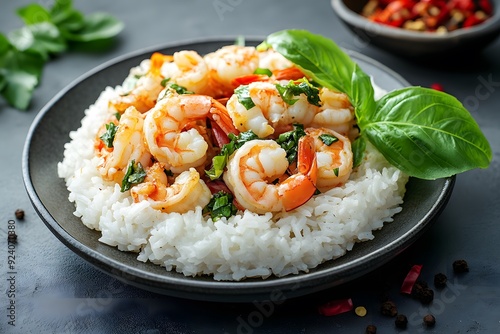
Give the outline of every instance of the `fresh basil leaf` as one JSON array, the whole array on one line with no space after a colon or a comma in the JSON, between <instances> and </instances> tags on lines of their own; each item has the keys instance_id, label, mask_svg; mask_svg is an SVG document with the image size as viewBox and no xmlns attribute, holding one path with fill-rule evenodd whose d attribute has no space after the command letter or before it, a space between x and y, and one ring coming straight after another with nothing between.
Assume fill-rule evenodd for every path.
<instances>
[{"instance_id":1,"label":"fresh basil leaf","mask_svg":"<svg viewBox=\"0 0 500 334\"><path fill-rule=\"evenodd\" d=\"M64 31L63 34L68 41L79 42L89 42L108 39L118 34L123 28L123 23L112 16L104 13L94 13L84 17L84 20L82 28L78 30Z\"/></svg>"},{"instance_id":2,"label":"fresh basil leaf","mask_svg":"<svg viewBox=\"0 0 500 334\"><path fill-rule=\"evenodd\" d=\"M207 205L203 210L203 214L209 214L214 221L219 219L223 217L228 218L236 214L237 213L237 209L233 202L233 195L229 193L223 191L219 191L219 192L213 195L213 196Z\"/></svg>"},{"instance_id":3,"label":"fresh basil leaf","mask_svg":"<svg viewBox=\"0 0 500 334\"><path fill-rule=\"evenodd\" d=\"M33 92L39 82L43 68L44 62L40 55L32 53L19 51L13 47L0 54L0 75L4 81L1 93L10 105L18 109L23 110L27 109L31 100ZM1 45L5 42L0 42Z\"/></svg>"},{"instance_id":4,"label":"fresh basil leaf","mask_svg":"<svg viewBox=\"0 0 500 334\"><path fill-rule=\"evenodd\" d=\"M325 145L329 146L338 141L339 140L336 136L329 134L325 133L320 135L319 138Z\"/></svg>"},{"instance_id":5,"label":"fresh basil leaf","mask_svg":"<svg viewBox=\"0 0 500 334\"><path fill-rule=\"evenodd\" d=\"M492 158L492 152L488 142L475 121L469 113L458 100L449 94L431 89L419 87L409 87L390 92L377 101L376 113L366 114L362 132L384 156L389 162L407 174L422 179L434 179L448 177L475 168L487 168Z\"/></svg>"},{"instance_id":6,"label":"fresh basil leaf","mask_svg":"<svg viewBox=\"0 0 500 334\"><path fill-rule=\"evenodd\" d=\"M351 147L353 154L353 168L354 168L360 165L364 158L365 154L366 146L366 142L363 136L358 136L354 141L351 146Z\"/></svg>"},{"instance_id":7,"label":"fresh basil leaf","mask_svg":"<svg viewBox=\"0 0 500 334\"><path fill-rule=\"evenodd\" d=\"M41 5L36 3L33 3L26 6L18 8L16 12L21 18L25 23L27 25L37 24L43 22L50 22L51 17L48 11Z\"/></svg>"},{"instance_id":8,"label":"fresh basil leaf","mask_svg":"<svg viewBox=\"0 0 500 334\"><path fill-rule=\"evenodd\" d=\"M1 57L5 54L11 49L11 45L10 42L6 36L1 33L0 34L0 57Z\"/></svg>"},{"instance_id":9,"label":"fresh basil leaf","mask_svg":"<svg viewBox=\"0 0 500 334\"><path fill-rule=\"evenodd\" d=\"M239 102L248 110L254 107L255 105L249 94L249 89L248 85L241 85L235 89L234 92L235 93L237 97Z\"/></svg>"},{"instance_id":10,"label":"fresh basil leaf","mask_svg":"<svg viewBox=\"0 0 500 334\"><path fill-rule=\"evenodd\" d=\"M363 123L363 117L364 113L372 112L375 108L374 91L372 86L370 77L339 47L331 40L319 35L313 34L304 30L284 30L269 35L264 43L259 48L270 46L301 69L302 72L324 87L347 94L355 109L355 111L359 124Z\"/></svg>"},{"instance_id":11,"label":"fresh basil leaf","mask_svg":"<svg viewBox=\"0 0 500 334\"><path fill-rule=\"evenodd\" d=\"M77 31L83 28L84 24L84 15L79 11L73 8L72 1L68 0L63 1L55 1L53 6L50 10L51 21L62 31L68 32Z\"/></svg>"},{"instance_id":12,"label":"fresh basil leaf","mask_svg":"<svg viewBox=\"0 0 500 334\"><path fill-rule=\"evenodd\" d=\"M40 54L40 55L46 62L51 54L57 54L66 51L66 43L56 26L48 22L41 22L43 23L34 24L20 28L9 33L9 39L12 45L16 47L20 51L27 51Z\"/></svg>"},{"instance_id":13,"label":"fresh basil leaf","mask_svg":"<svg viewBox=\"0 0 500 334\"><path fill-rule=\"evenodd\" d=\"M135 160L131 160L127 166L125 175L122 181L121 188L121 192L124 192L130 189L134 184L138 184L144 181L145 177L146 177L146 173L141 164L142 163L135 163Z\"/></svg>"}]
</instances>

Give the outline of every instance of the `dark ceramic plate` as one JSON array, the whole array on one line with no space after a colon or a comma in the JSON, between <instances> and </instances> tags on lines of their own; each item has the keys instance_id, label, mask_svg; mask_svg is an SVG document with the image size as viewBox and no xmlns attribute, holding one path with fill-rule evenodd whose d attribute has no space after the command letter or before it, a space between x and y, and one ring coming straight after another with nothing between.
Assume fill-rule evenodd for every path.
<instances>
[{"instance_id":1,"label":"dark ceramic plate","mask_svg":"<svg viewBox=\"0 0 500 334\"><path fill-rule=\"evenodd\" d=\"M307 273L279 278L259 279L249 279L239 282L218 282L209 277L186 277L179 273L166 271L163 267L138 261L135 254L123 252L99 242L100 233L87 228L73 215L74 205L68 201L68 193L64 181L57 176L57 163L63 159L64 144L69 141L68 133L79 128L85 109L96 100L99 94L105 87L120 84L128 74L130 68L139 64L141 60L149 57L154 50L170 54L178 50L192 49L204 54L215 50L224 45L231 44L234 39L227 39L162 46L134 53L102 65L79 79L61 92L44 107L34 121L29 132L23 154L23 177L28 194L36 211L52 233L73 251L101 270L121 280L144 289L168 295L200 300L249 302L259 299L270 299L278 292L289 298L307 294L338 285L361 276L389 261L418 238L445 206L453 188L454 178L427 181L416 179L409 180L402 212L396 215L394 221L375 233L377 237L372 241L357 244L352 251L337 260L326 262ZM378 85L388 91L408 85L406 81L386 67L362 55L351 52L351 56L364 70L375 78Z\"/></svg>"}]
</instances>

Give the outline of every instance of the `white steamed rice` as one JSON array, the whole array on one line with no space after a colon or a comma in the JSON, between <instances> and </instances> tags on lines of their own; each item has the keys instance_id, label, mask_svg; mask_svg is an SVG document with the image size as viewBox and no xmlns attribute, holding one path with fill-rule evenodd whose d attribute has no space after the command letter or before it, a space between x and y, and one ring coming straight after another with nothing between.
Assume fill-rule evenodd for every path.
<instances>
[{"instance_id":1,"label":"white steamed rice","mask_svg":"<svg viewBox=\"0 0 500 334\"><path fill-rule=\"evenodd\" d=\"M71 141L65 145L64 160L58 164L58 176L65 179L69 193L69 200L75 204L76 209L74 213L87 227L102 232L99 241L124 251L137 252L139 261L149 261L188 276L212 275L215 280L239 280L249 277L283 276L307 271L326 261L340 257L352 249L355 243L374 239L372 231L381 229L385 222L393 222L393 216L400 211L408 177L391 165L375 150L369 145L365 161L355 170L346 184L314 197L304 205L288 213L259 215L246 211L230 218L213 221L202 216L202 208L183 214L161 212L152 208L148 202L134 203L128 191L121 193L119 185L103 180L97 171L93 145L99 128L108 117L108 101L119 94L121 87L106 89L94 104L87 109L80 128L70 133Z\"/></svg>"}]
</instances>

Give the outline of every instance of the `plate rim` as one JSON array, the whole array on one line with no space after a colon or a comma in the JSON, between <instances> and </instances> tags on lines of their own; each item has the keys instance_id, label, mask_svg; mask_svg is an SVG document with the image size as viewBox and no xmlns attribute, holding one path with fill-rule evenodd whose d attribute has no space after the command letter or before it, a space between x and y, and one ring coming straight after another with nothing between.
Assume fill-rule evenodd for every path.
<instances>
[{"instance_id":1,"label":"plate rim","mask_svg":"<svg viewBox=\"0 0 500 334\"><path fill-rule=\"evenodd\" d=\"M55 95L40 111L34 119L28 131L22 154L22 173L24 185L34 209L47 227L60 241L78 255L98 269L122 281L140 288L172 296L198 300L246 302L261 298L269 298L269 294L277 289L291 298L300 296L338 285L328 283L328 277L352 266L351 262L323 270L295 275L289 275L270 280L254 281L229 281L199 280L195 278L182 276L178 277L163 276L142 270L108 257L80 242L62 227L45 206L37 193L31 177L30 168L30 151L33 137L44 116L70 91L86 80L100 72L125 61L160 50L171 48L181 48L192 45L234 42L236 37L226 37L194 39L164 43L139 49L110 59L79 76ZM444 179L444 184L430 210L413 225L411 229L388 244L359 258L355 262L376 258L378 264L376 268L358 270L356 275L345 282L359 277L379 267L390 260L413 243L418 237L442 211L446 205L453 189L455 176ZM378 68L405 86L411 85L401 75L374 59L352 50L343 49L351 56ZM244 40L257 43L265 38L248 36ZM387 252L395 252L392 256L382 256ZM109 246L120 252L116 247ZM207 288L212 293L206 293Z\"/></svg>"}]
</instances>

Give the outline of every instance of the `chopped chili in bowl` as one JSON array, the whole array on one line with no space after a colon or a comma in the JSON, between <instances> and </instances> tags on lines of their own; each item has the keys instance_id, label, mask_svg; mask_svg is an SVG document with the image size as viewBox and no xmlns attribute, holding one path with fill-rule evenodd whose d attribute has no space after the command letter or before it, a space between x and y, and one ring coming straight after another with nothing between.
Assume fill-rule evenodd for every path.
<instances>
[{"instance_id":1,"label":"chopped chili in bowl","mask_svg":"<svg viewBox=\"0 0 500 334\"><path fill-rule=\"evenodd\" d=\"M449 32L458 29L471 27L479 24L485 21L493 15L493 8L491 0L369 0L364 7L361 14L372 21L390 26L416 31L443 33Z\"/></svg>"}]
</instances>

